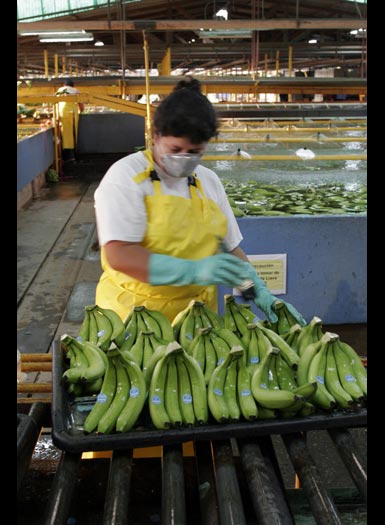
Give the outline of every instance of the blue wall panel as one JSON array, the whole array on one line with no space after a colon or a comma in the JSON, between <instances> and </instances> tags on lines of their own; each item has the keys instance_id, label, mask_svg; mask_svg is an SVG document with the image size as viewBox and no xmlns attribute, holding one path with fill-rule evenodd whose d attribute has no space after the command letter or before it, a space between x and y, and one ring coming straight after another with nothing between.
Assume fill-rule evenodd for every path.
<instances>
[{"instance_id":1,"label":"blue wall panel","mask_svg":"<svg viewBox=\"0 0 385 525\"><path fill-rule=\"evenodd\" d=\"M24 138L17 143L17 191L19 191L28 184L41 173L46 171L54 163L54 154L53 131L51 128L29 137Z\"/></svg>"},{"instance_id":2,"label":"blue wall panel","mask_svg":"<svg viewBox=\"0 0 385 525\"><path fill-rule=\"evenodd\" d=\"M366 239L367 216L328 216L271 217L239 218L238 223L244 237L241 246L248 255L287 253L287 293L278 297L295 305L308 322L315 315L321 318L324 324L366 323L367 319L367 252ZM219 310L223 314L223 294L233 292L230 288L220 287ZM266 317L253 306L253 310L262 318Z\"/></svg>"}]
</instances>

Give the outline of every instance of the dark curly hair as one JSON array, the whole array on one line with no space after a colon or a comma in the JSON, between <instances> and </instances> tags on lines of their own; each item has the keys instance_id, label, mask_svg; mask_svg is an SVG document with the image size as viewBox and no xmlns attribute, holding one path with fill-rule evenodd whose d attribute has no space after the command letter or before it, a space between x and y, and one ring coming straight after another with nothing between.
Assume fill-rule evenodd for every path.
<instances>
[{"instance_id":1,"label":"dark curly hair","mask_svg":"<svg viewBox=\"0 0 385 525\"><path fill-rule=\"evenodd\" d=\"M164 99L160 103L155 113L153 122L155 131L164 136L186 137L190 140L192 144L200 144L204 142L208 142L211 138L217 135L218 123L216 113L213 106L206 96L202 94L200 81L190 76L188 76L178 82L171 93Z\"/></svg>"}]
</instances>

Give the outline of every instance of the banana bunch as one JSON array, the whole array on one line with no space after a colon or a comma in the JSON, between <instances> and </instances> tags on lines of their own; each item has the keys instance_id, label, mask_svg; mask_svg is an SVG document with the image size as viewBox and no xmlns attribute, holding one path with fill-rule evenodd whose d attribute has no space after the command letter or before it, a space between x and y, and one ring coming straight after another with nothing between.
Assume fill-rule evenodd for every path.
<instances>
[{"instance_id":1,"label":"banana bunch","mask_svg":"<svg viewBox=\"0 0 385 525\"><path fill-rule=\"evenodd\" d=\"M166 316L160 311L149 309L143 305L138 306L134 306L124 320L125 332L125 336L124 341L121 345L117 345L121 351L129 351L136 341L139 336L141 331L145 332L152 331L159 338L164 341L169 342L174 340L174 333L170 322Z\"/></svg>"},{"instance_id":2,"label":"banana bunch","mask_svg":"<svg viewBox=\"0 0 385 525\"><path fill-rule=\"evenodd\" d=\"M286 302L278 300L274 304L274 310L278 318L278 321L274 323L269 323L269 328L278 334L282 335L289 332L290 328L297 324L298 324L296 319L291 313L287 307Z\"/></svg>"},{"instance_id":3,"label":"banana bunch","mask_svg":"<svg viewBox=\"0 0 385 525\"><path fill-rule=\"evenodd\" d=\"M232 295L225 295L224 299L225 301L225 309L222 318L224 327L232 331L240 338L247 332L247 324L255 322L256 316L251 309L250 305L237 303L235 297Z\"/></svg>"},{"instance_id":4,"label":"banana bunch","mask_svg":"<svg viewBox=\"0 0 385 525\"><path fill-rule=\"evenodd\" d=\"M207 327L219 328L222 327L222 322L218 314L207 307L203 301L198 301L192 300L186 308L177 314L171 324L174 331L174 337L188 353L193 340L198 333L199 329Z\"/></svg>"},{"instance_id":5,"label":"banana bunch","mask_svg":"<svg viewBox=\"0 0 385 525\"><path fill-rule=\"evenodd\" d=\"M149 384L148 403L150 416L153 424L157 429L177 428L207 423L208 417L207 392L203 373L196 360L185 351L177 341L171 341L165 349L161 348L156 351L158 355L153 357L153 361L148 368L153 370L147 374L147 380Z\"/></svg>"},{"instance_id":6,"label":"banana bunch","mask_svg":"<svg viewBox=\"0 0 385 525\"><path fill-rule=\"evenodd\" d=\"M208 326L208 327L199 329L197 334L192 341L188 352L198 363L204 374L205 382L208 385L209 380L215 368L224 361L233 346L242 344L234 333L224 328L215 328Z\"/></svg>"},{"instance_id":7,"label":"banana bunch","mask_svg":"<svg viewBox=\"0 0 385 525\"><path fill-rule=\"evenodd\" d=\"M68 392L72 394L76 397L89 394L97 393L100 389L107 364L107 360L105 352L96 344L89 341L81 341L67 334L63 334L60 339L61 345L65 353L65 360L68 365L62 375L62 380Z\"/></svg>"},{"instance_id":8,"label":"banana bunch","mask_svg":"<svg viewBox=\"0 0 385 525\"><path fill-rule=\"evenodd\" d=\"M160 338L154 331L146 330L141 330L130 350L124 349L125 347L117 348L121 355L128 355L129 358L134 360L145 374L149 361L158 347L166 347L169 341Z\"/></svg>"},{"instance_id":9,"label":"banana bunch","mask_svg":"<svg viewBox=\"0 0 385 525\"><path fill-rule=\"evenodd\" d=\"M309 382L317 382L317 389L311 401L317 407L329 411L335 408L349 409L364 401L367 396L367 373L356 351L349 345L341 341L338 334L327 332L319 340L309 344L305 347L298 363L297 376L297 381L299 385Z\"/></svg>"},{"instance_id":10,"label":"banana bunch","mask_svg":"<svg viewBox=\"0 0 385 525\"><path fill-rule=\"evenodd\" d=\"M288 345L298 354L299 354L299 345L298 341L299 337L302 332L302 328L300 324L296 323L297 324L292 325L289 331L285 332L286 333L281 334L281 336Z\"/></svg>"},{"instance_id":11,"label":"banana bunch","mask_svg":"<svg viewBox=\"0 0 385 525\"><path fill-rule=\"evenodd\" d=\"M323 335L322 325L322 321L318 316L314 316L308 324L301 328L297 341L297 353L301 356L306 347L310 344L320 340Z\"/></svg>"},{"instance_id":12,"label":"banana bunch","mask_svg":"<svg viewBox=\"0 0 385 525\"><path fill-rule=\"evenodd\" d=\"M118 347L123 343L125 336L125 328L123 322L116 312L110 309L103 308L96 305L89 305L85 307L85 314L78 335L78 339L82 341L89 341L98 345L106 352L110 347L113 341Z\"/></svg>"},{"instance_id":13,"label":"banana bunch","mask_svg":"<svg viewBox=\"0 0 385 525\"><path fill-rule=\"evenodd\" d=\"M143 373L135 361L126 356L121 356L118 351L114 349L107 354L107 366L102 385L95 402L83 425L84 432L88 433L96 431L99 434L109 434L113 432L126 432L133 428L142 412L145 403L146 395L146 390L144 377Z\"/></svg>"},{"instance_id":14,"label":"banana bunch","mask_svg":"<svg viewBox=\"0 0 385 525\"><path fill-rule=\"evenodd\" d=\"M258 325L264 334L270 341L273 347L278 348L282 353L283 357L291 368L297 369L298 363L300 358L296 351L287 343L283 337L267 327L265 321L258 321Z\"/></svg>"},{"instance_id":15,"label":"banana bunch","mask_svg":"<svg viewBox=\"0 0 385 525\"><path fill-rule=\"evenodd\" d=\"M248 323L246 332L244 334L241 339L241 343L245 350L243 357L243 363L250 375L252 375L257 365L272 347L272 344L268 337L265 335L260 327L257 323Z\"/></svg>"},{"instance_id":16,"label":"banana bunch","mask_svg":"<svg viewBox=\"0 0 385 525\"><path fill-rule=\"evenodd\" d=\"M222 423L239 421L242 415L247 420L251 421L257 419L258 415L258 408L250 389L251 377L243 363L242 357L245 349L240 345L232 347L222 363L216 366L209 380L207 387L207 400L210 413L218 423Z\"/></svg>"},{"instance_id":17,"label":"banana bunch","mask_svg":"<svg viewBox=\"0 0 385 525\"><path fill-rule=\"evenodd\" d=\"M266 409L278 412L287 417L297 414L313 397L317 389L317 385L315 381L298 386L292 368L288 364L280 349L273 346L265 355L255 369L251 379L251 391L257 403Z\"/></svg>"}]
</instances>

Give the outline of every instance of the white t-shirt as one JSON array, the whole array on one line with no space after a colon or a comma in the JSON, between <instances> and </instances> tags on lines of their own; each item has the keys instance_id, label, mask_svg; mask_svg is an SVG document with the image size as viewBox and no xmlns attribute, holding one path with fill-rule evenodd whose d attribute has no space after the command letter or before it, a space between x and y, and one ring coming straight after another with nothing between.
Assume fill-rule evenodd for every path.
<instances>
[{"instance_id":1,"label":"white t-shirt","mask_svg":"<svg viewBox=\"0 0 385 525\"><path fill-rule=\"evenodd\" d=\"M102 246L113 240L132 242L141 242L145 236L147 221L147 215L144 197L153 194L153 183L149 177L139 184L133 181L133 177L147 169L148 161L141 150L123 158L114 163L108 170L94 193L96 221L99 243ZM243 238L229 203L223 186L215 172L199 164L195 172L200 181L206 197L212 199L219 207L227 218L227 234L223 242L227 250L231 251L239 245ZM161 180L162 193L190 198L189 188L186 178L177 178L168 176L157 170L158 175Z\"/></svg>"}]
</instances>

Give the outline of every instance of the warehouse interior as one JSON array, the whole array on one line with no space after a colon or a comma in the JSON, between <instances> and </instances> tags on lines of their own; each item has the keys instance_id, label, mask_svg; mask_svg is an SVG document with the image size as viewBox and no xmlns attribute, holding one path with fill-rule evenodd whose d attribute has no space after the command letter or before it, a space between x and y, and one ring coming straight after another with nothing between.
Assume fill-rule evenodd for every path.
<instances>
[{"instance_id":1,"label":"warehouse interior","mask_svg":"<svg viewBox=\"0 0 385 525\"><path fill-rule=\"evenodd\" d=\"M171 92L176 82L188 74L200 79L202 91L214 105L220 124L218 138L211 140L201 162L217 172L232 200L248 254L272 254L287 262L285 298L298 307L308 321L319 317L323 332L334 333L356 350L361 362L367 367L366 269L367 101L367 0L89 0L17 0L17 339L18 355L17 408L17 512L19 525L149 525L154 523L188 525L367 525L367 431L366 398L351 410L321 411L309 417L263 419L185 428L154 430L147 413L139 422L143 425L124 435L84 435L75 419L90 407L90 398L68 398L60 381L63 366L60 339L65 333L76 337L84 319L85 306L94 304L96 285L101 274L100 253L94 213L94 191L111 165L124 156L152 146L152 117L159 102ZM66 161L61 144L61 123L56 92L69 77L79 91L72 99L82 105L74 163ZM250 195L259 187L270 199L263 212L257 211ZM219 287L221 315L231 288ZM314 158L297 154L310 149Z\"/></svg>"}]
</instances>

